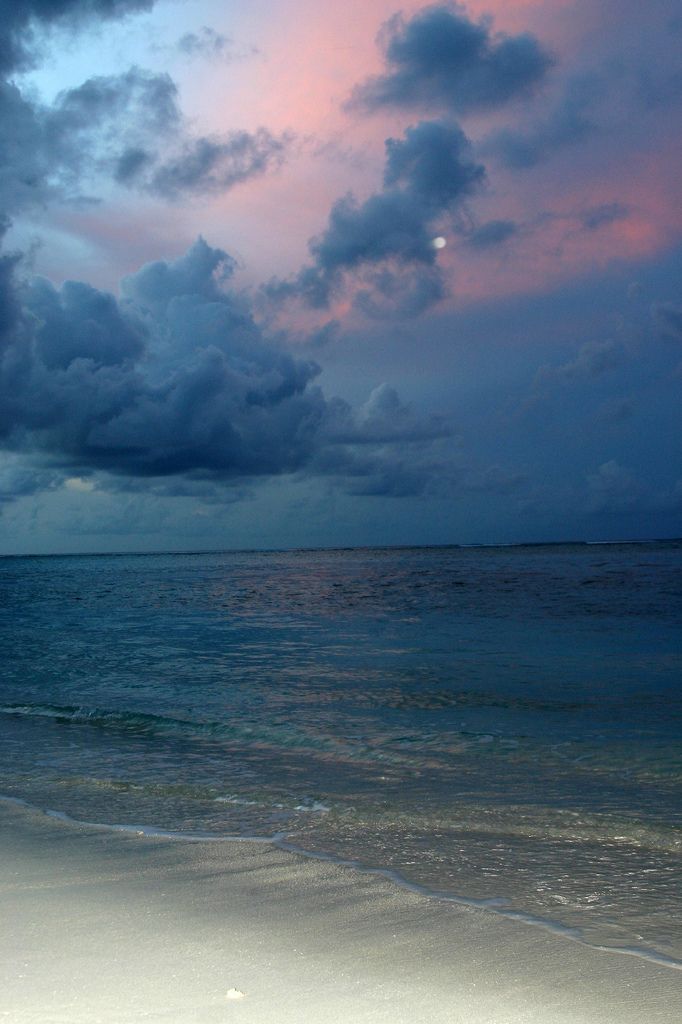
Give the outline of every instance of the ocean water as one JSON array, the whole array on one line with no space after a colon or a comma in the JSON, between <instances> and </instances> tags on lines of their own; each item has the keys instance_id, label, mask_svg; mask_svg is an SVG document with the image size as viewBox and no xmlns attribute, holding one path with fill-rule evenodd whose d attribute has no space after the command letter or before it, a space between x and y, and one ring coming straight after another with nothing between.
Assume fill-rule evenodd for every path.
<instances>
[{"instance_id":1,"label":"ocean water","mask_svg":"<svg viewBox=\"0 0 682 1024\"><path fill-rule=\"evenodd\" d=\"M185 835L272 837L303 851L390 871L426 892L480 902L492 912L524 916L550 927L570 929L576 939L682 965L682 543L398 549L0 558L0 794L82 821L165 830Z\"/></svg>"}]
</instances>

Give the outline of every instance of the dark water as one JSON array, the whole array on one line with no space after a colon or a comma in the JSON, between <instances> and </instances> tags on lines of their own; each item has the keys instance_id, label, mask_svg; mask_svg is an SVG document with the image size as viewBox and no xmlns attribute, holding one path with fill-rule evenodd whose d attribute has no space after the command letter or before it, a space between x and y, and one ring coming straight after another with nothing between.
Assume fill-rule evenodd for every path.
<instances>
[{"instance_id":1,"label":"dark water","mask_svg":"<svg viewBox=\"0 0 682 1024\"><path fill-rule=\"evenodd\" d=\"M643 949L682 959L682 725L682 544L461 548L0 559L0 792L83 820L223 835L286 835L297 847L394 869L425 888L481 899L580 929L587 942Z\"/></svg>"}]
</instances>

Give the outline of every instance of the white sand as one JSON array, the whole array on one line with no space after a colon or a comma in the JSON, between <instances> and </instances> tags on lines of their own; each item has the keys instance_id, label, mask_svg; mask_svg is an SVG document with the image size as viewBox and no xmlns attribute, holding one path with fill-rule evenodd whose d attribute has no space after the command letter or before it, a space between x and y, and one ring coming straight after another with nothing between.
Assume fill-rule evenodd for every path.
<instances>
[{"instance_id":1,"label":"white sand","mask_svg":"<svg viewBox=\"0 0 682 1024\"><path fill-rule=\"evenodd\" d=\"M487 1024L655 1024L682 1020L682 973L634 958L595 950L528 925L499 918L492 913L431 900L403 890L386 879L289 854L269 845L182 842L138 837L63 824L18 807L0 803L0 1020L41 1024L156 1021L186 1023L236 1021L245 1024L356 1022Z\"/></svg>"}]
</instances>

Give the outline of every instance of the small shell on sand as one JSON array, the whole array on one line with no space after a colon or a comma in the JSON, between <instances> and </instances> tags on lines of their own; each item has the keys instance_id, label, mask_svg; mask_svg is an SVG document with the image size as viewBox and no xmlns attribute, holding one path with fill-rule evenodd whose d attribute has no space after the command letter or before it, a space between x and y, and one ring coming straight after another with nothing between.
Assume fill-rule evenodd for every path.
<instances>
[{"instance_id":1,"label":"small shell on sand","mask_svg":"<svg viewBox=\"0 0 682 1024\"><path fill-rule=\"evenodd\" d=\"M242 991L235 988L230 988L225 995L228 1000L240 1000L245 998L245 993Z\"/></svg>"}]
</instances>

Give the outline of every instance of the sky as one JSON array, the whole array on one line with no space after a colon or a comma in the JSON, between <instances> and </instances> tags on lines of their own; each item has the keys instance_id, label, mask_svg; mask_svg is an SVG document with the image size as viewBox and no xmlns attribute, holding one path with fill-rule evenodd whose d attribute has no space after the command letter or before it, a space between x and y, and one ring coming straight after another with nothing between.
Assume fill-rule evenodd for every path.
<instances>
[{"instance_id":1,"label":"sky","mask_svg":"<svg viewBox=\"0 0 682 1024\"><path fill-rule=\"evenodd\" d=\"M0 0L0 554L639 539L682 536L682 173L682 7L665 0L470 0L469 4L355 0L332 6L310 0Z\"/></svg>"}]
</instances>

